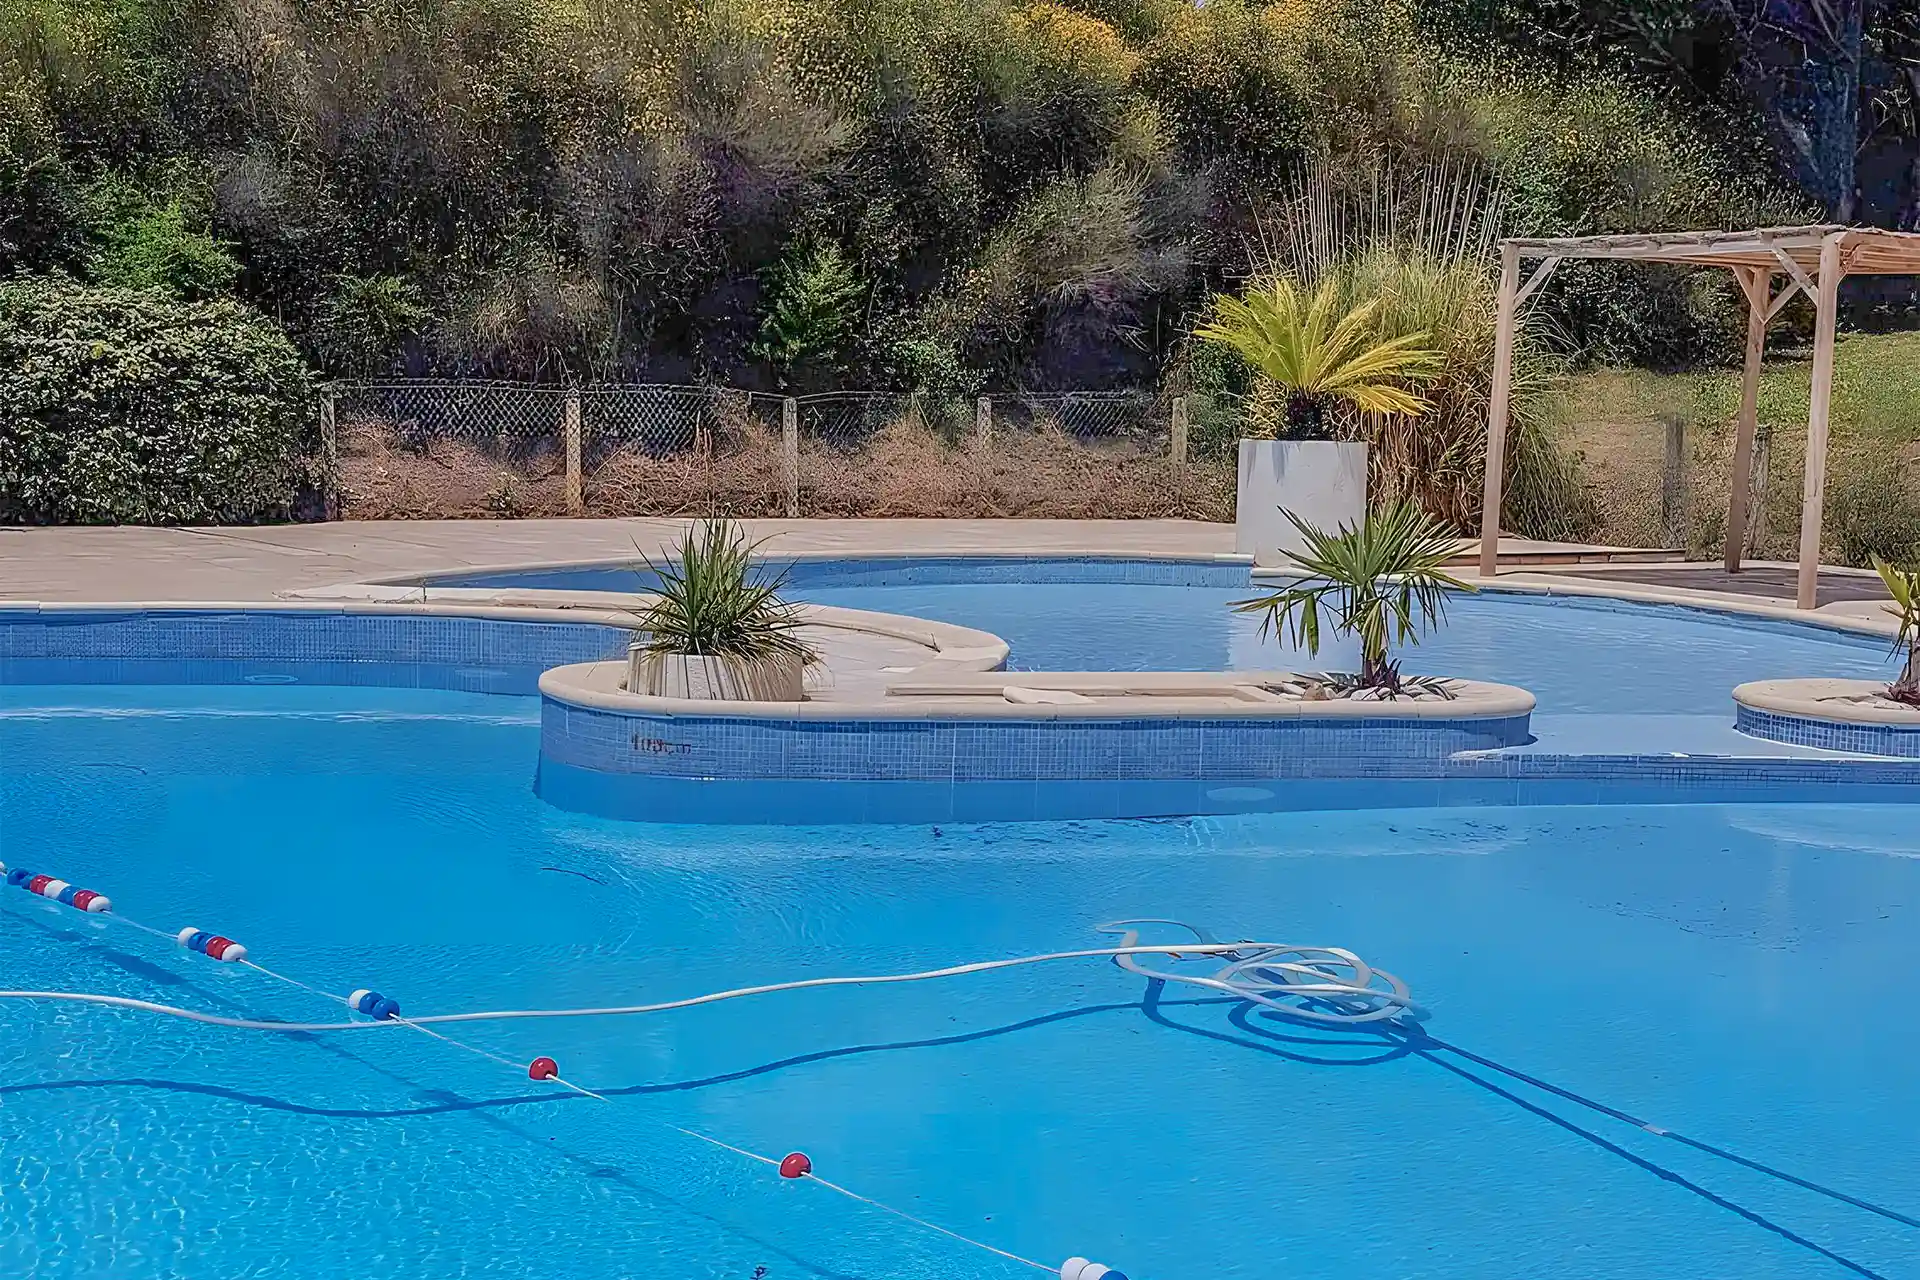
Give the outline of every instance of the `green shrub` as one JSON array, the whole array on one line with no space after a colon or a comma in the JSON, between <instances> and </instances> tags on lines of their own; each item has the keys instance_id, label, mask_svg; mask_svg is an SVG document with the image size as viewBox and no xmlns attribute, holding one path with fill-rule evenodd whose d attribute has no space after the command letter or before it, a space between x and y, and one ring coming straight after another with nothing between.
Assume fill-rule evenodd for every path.
<instances>
[{"instance_id":1,"label":"green shrub","mask_svg":"<svg viewBox=\"0 0 1920 1280\"><path fill-rule=\"evenodd\" d=\"M0 66L0 276L53 267L77 257L81 233L74 220L71 176L53 135L52 125L39 101Z\"/></svg>"},{"instance_id":2,"label":"green shrub","mask_svg":"<svg viewBox=\"0 0 1920 1280\"><path fill-rule=\"evenodd\" d=\"M189 178L172 174L173 183L188 189L156 197L123 175L108 174L89 184L82 201L92 238L97 242L87 261L87 280L102 288L157 289L188 299L208 299L228 293L240 275L240 265L220 242L202 230L201 198Z\"/></svg>"},{"instance_id":3,"label":"green shrub","mask_svg":"<svg viewBox=\"0 0 1920 1280\"><path fill-rule=\"evenodd\" d=\"M89 523L240 522L287 517L306 474L316 422L310 373L283 334L267 318L233 302L189 303L156 292L89 288L36 279L0 285L0 390L0 519Z\"/></svg>"},{"instance_id":4,"label":"green shrub","mask_svg":"<svg viewBox=\"0 0 1920 1280\"><path fill-rule=\"evenodd\" d=\"M426 327L432 317L417 285L396 275L361 276L347 274L332 281L332 292L321 300L313 341L330 368L354 376L380 376L404 344Z\"/></svg>"},{"instance_id":5,"label":"green shrub","mask_svg":"<svg viewBox=\"0 0 1920 1280\"><path fill-rule=\"evenodd\" d=\"M793 244L771 274L770 300L762 319L759 339L752 350L774 368L782 387L792 387L810 371L826 381L842 370L838 356L856 330L864 288L855 269L832 240Z\"/></svg>"}]
</instances>

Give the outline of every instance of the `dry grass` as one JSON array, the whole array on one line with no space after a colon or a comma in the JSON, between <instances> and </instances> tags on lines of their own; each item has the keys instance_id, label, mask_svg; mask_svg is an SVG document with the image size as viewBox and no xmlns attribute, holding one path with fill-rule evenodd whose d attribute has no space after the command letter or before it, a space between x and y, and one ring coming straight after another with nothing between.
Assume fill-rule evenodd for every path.
<instances>
[{"instance_id":1,"label":"dry grass","mask_svg":"<svg viewBox=\"0 0 1920 1280\"><path fill-rule=\"evenodd\" d=\"M1229 521L1233 518L1234 475L1230 459L1173 468L1165 455L1125 441L1085 443L1056 430L1009 431L953 443L909 421L886 427L852 449L804 438L800 458L800 512L810 517L1190 518ZM546 449L525 457L503 456L462 442L434 441L422 452L403 449L380 423L342 424L342 516L351 519L563 516L567 514L564 475L557 453ZM582 488L587 514L596 516L721 514L740 517L785 515L785 487L777 436L750 423L731 423L716 433L709 449L656 456L632 449L615 452L588 471Z\"/></svg>"},{"instance_id":2,"label":"dry grass","mask_svg":"<svg viewBox=\"0 0 1920 1280\"><path fill-rule=\"evenodd\" d=\"M888 517L1154 518L1179 516L1229 522L1233 517L1233 473L1224 464L1195 465L1176 471L1163 454L1144 454L1129 444L1086 444L1057 430L998 432L987 442L974 437L952 446L929 432L901 422L882 431L856 452L803 443L801 462L801 505L805 515Z\"/></svg>"}]
</instances>

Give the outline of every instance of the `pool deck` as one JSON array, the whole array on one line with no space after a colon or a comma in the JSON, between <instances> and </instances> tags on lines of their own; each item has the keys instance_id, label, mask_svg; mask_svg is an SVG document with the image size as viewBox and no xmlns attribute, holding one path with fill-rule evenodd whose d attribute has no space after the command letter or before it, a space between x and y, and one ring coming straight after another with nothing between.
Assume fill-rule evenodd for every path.
<instances>
[{"instance_id":1,"label":"pool deck","mask_svg":"<svg viewBox=\"0 0 1920 1280\"><path fill-rule=\"evenodd\" d=\"M91 602L269 600L290 591L431 572L512 565L552 564L663 555L689 523L682 519L609 519L377 521L242 527L0 527L0 599ZM1233 526L1188 520L765 520L739 522L769 553L812 556L1025 555L1190 558L1234 555ZM1542 569L1550 562L1606 562L1646 554L1630 549L1503 538L1502 559L1518 568Z\"/></svg>"},{"instance_id":2,"label":"pool deck","mask_svg":"<svg viewBox=\"0 0 1920 1280\"><path fill-rule=\"evenodd\" d=\"M270 600L287 591L437 571L525 564L550 564L663 555L688 524L684 519L457 521L379 521L227 528L73 527L33 528L0 527L0 599L97 602ZM752 520L739 522L753 539L766 539L768 553L857 557L892 555L1088 555L1187 558L1233 554L1233 526L1194 521L944 520Z\"/></svg>"}]
</instances>

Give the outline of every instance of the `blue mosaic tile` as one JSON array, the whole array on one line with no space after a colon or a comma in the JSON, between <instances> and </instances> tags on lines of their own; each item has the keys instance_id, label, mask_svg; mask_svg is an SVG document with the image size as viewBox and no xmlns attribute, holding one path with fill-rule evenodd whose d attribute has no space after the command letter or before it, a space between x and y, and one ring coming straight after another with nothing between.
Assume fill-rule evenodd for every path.
<instances>
[{"instance_id":1,"label":"blue mosaic tile","mask_svg":"<svg viewBox=\"0 0 1920 1280\"><path fill-rule=\"evenodd\" d=\"M825 721L643 716L576 707L555 710L543 711L543 743L547 756L577 767L654 776L977 783L1007 781L1199 781L1242 778L1389 777L1442 776L1457 751L1516 744L1527 739L1526 716L1454 723L1389 719L1339 722L1284 719L1170 719ZM1468 769L1500 769L1503 765L1474 762Z\"/></svg>"},{"instance_id":2,"label":"blue mosaic tile","mask_svg":"<svg viewBox=\"0 0 1920 1280\"><path fill-rule=\"evenodd\" d=\"M1736 728L1753 736L1797 745L1870 755L1910 758L1920 758L1920 728L1895 725L1848 723L1774 712L1738 705L1736 709Z\"/></svg>"},{"instance_id":3,"label":"blue mosaic tile","mask_svg":"<svg viewBox=\"0 0 1920 1280\"><path fill-rule=\"evenodd\" d=\"M810 589L910 585L954 585L988 583L1042 583L1129 584L1168 586L1247 586L1251 566L1243 561L1198 558L1169 560L1088 557L948 556L944 557L881 557L791 561L775 559L763 563L767 573L786 572L790 589L802 596ZM600 565L435 575L424 580L433 586L577 590L631 591L652 589L658 580L648 572L623 565Z\"/></svg>"},{"instance_id":4,"label":"blue mosaic tile","mask_svg":"<svg viewBox=\"0 0 1920 1280\"><path fill-rule=\"evenodd\" d=\"M34 611L0 609L0 679L16 683L240 683L256 680L318 684L430 687L525 694L535 692L540 672L557 665L602 659L624 653L626 632L596 624L521 623L508 620L299 611L128 610Z\"/></svg>"}]
</instances>

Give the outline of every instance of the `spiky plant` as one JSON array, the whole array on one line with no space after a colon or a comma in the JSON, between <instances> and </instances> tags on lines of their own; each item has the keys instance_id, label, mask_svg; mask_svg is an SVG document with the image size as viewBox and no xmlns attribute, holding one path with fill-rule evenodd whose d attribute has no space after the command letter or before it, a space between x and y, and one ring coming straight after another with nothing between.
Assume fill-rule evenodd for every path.
<instances>
[{"instance_id":1,"label":"spiky plant","mask_svg":"<svg viewBox=\"0 0 1920 1280\"><path fill-rule=\"evenodd\" d=\"M1236 612L1263 614L1261 636L1286 628L1294 644L1316 656L1325 630L1359 639L1362 666L1356 680L1331 682L1340 691L1373 690L1387 696L1409 689L1389 655L1391 645L1417 643L1425 630L1443 621L1446 595L1452 591L1477 589L1445 572L1444 565L1459 550L1456 536L1415 504L1405 503L1368 515L1359 525L1328 532L1287 513L1306 545L1292 557L1303 578L1273 593L1233 603Z\"/></svg>"},{"instance_id":2,"label":"spiky plant","mask_svg":"<svg viewBox=\"0 0 1920 1280\"><path fill-rule=\"evenodd\" d=\"M1894 648L1895 656L1906 653L1901 673L1887 688L1886 695L1892 700L1920 708L1920 567L1907 569L1897 568L1874 554L1873 563L1893 600L1886 609L1896 620L1898 628Z\"/></svg>"},{"instance_id":3,"label":"spiky plant","mask_svg":"<svg viewBox=\"0 0 1920 1280\"><path fill-rule=\"evenodd\" d=\"M1367 301L1341 313L1340 283L1328 278L1309 297L1286 276L1277 276L1239 298L1219 294L1212 302L1212 319L1194 329L1196 338L1230 347L1287 396L1281 439L1322 439L1330 437L1328 410L1342 400L1363 413L1421 416L1430 403L1410 387L1430 380L1441 366L1440 354L1425 347L1426 335L1418 332L1379 341L1376 324L1379 300Z\"/></svg>"},{"instance_id":4,"label":"spiky plant","mask_svg":"<svg viewBox=\"0 0 1920 1280\"><path fill-rule=\"evenodd\" d=\"M817 660L817 652L797 634L802 622L795 608L780 597L789 577L785 571L755 576L752 562L759 543L748 541L728 519L709 518L683 536L673 556L663 565L646 564L660 579L656 600L637 614L642 649L653 659L673 655L730 659L745 664L791 661L809 664Z\"/></svg>"}]
</instances>

